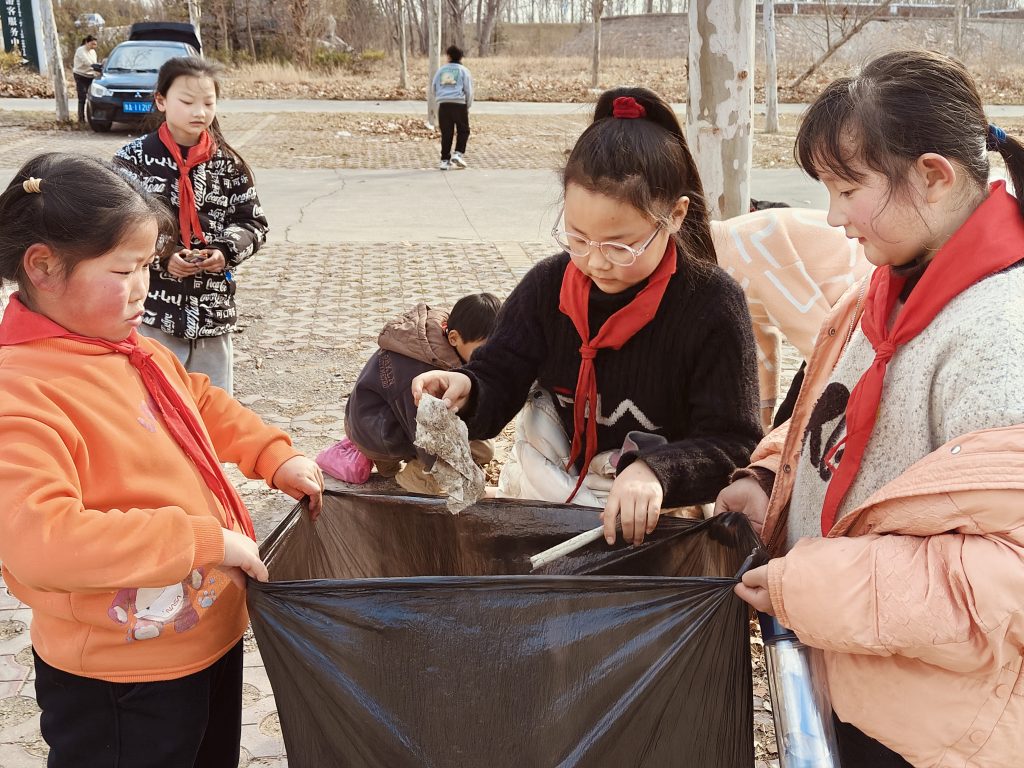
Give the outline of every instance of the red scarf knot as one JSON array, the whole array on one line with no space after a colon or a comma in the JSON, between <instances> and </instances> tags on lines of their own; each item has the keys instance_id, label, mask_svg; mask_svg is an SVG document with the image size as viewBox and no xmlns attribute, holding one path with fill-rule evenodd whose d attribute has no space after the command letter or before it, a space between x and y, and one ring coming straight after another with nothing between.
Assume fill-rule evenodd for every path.
<instances>
[{"instance_id":1,"label":"red scarf knot","mask_svg":"<svg viewBox=\"0 0 1024 768\"><path fill-rule=\"evenodd\" d=\"M616 118L631 119L642 118L646 116L646 108L641 104L632 96L623 96L615 99L613 103L612 116Z\"/></svg>"},{"instance_id":2,"label":"red scarf knot","mask_svg":"<svg viewBox=\"0 0 1024 768\"><path fill-rule=\"evenodd\" d=\"M204 245L208 244L198 215L198 207L190 176L191 170L197 166L210 160L217 151L217 147L208 131L203 131L197 144L190 148L187 159L183 157L179 146L173 137L165 121L158 130L158 137L175 162L179 170L178 189L178 213L181 244L185 247L191 249L196 239Z\"/></svg>"},{"instance_id":3,"label":"red scarf knot","mask_svg":"<svg viewBox=\"0 0 1024 768\"><path fill-rule=\"evenodd\" d=\"M825 537L835 524L839 508L855 478L880 410L884 379L888 364L901 345L908 343L926 328L944 307L958 295L980 281L1024 259L1024 223L1016 199L1007 192L1003 180L989 186L989 195L934 256L890 327L889 322L907 280L887 266L877 269L872 277L860 323L861 329L875 351L875 359L853 388L846 409L847 436L830 452L826 461L830 464L839 449L843 448L842 460L829 481L821 514L821 532Z\"/></svg>"},{"instance_id":4,"label":"red scarf knot","mask_svg":"<svg viewBox=\"0 0 1024 768\"><path fill-rule=\"evenodd\" d=\"M566 503L572 502L581 485L591 462L597 451L597 407L598 395L594 360L601 349L619 349L647 324L656 314L671 278L677 267L675 242L670 238L660 262L648 279L648 284L626 305L606 320L594 337L590 339L589 322L589 297L595 283L570 261L566 268L561 286L559 310L569 318L582 341L580 349L581 361L575 393L572 446L566 469L571 471L583 447L584 430L586 435L583 467L575 488Z\"/></svg>"},{"instance_id":5,"label":"red scarf knot","mask_svg":"<svg viewBox=\"0 0 1024 768\"><path fill-rule=\"evenodd\" d=\"M137 369L142 369L153 355L149 352L143 349L136 343L131 348L129 355L129 361L132 366Z\"/></svg>"},{"instance_id":6,"label":"red scarf knot","mask_svg":"<svg viewBox=\"0 0 1024 768\"><path fill-rule=\"evenodd\" d=\"M886 339L879 344L875 350L875 362L878 363L887 364L895 354L897 347L892 341Z\"/></svg>"}]
</instances>

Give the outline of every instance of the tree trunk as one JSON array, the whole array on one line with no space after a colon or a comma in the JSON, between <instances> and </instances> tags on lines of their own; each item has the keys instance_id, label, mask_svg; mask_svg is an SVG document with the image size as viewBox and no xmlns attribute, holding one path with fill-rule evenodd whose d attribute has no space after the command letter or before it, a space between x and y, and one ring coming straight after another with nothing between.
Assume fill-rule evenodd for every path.
<instances>
[{"instance_id":1,"label":"tree trunk","mask_svg":"<svg viewBox=\"0 0 1024 768\"><path fill-rule=\"evenodd\" d=\"M400 86L403 90L408 88L408 67L407 44L407 19L406 6L407 0L397 0L398 4L399 30L400 81Z\"/></svg>"},{"instance_id":2,"label":"tree trunk","mask_svg":"<svg viewBox=\"0 0 1024 768\"><path fill-rule=\"evenodd\" d=\"M491 55L493 52L492 47L494 31L502 9L502 0L486 0L485 11L485 18L482 27L479 42L479 52L481 56Z\"/></svg>"},{"instance_id":3,"label":"tree trunk","mask_svg":"<svg viewBox=\"0 0 1024 768\"><path fill-rule=\"evenodd\" d=\"M202 43L201 28L201 9L200 0L187 0L189 16L189 21L195 29L197 38Z\"/></svg>"},{"instance_id":4,"label":"tree trunk","mask_svg":"<svg viewBox=\"0 0 1024 768\"><path fill-rule=\"evenodd\" d=\"M645 14L654 14L654 0L646 0L645 5Z\"/></svg>"},{"instance_id":5,"label":"tree trunk","mask_svg":"<svg viewBox=\"0 0 1024 768\"><path fill-rule=\"evenodd\" d=\"M700 172L710 215L714 218L727 218L747 212L749 208L749 190L752 159L752 126L755 32L755 0L737 0L729 4L714 0L691 0L689 16L689 63L687 115L687 132L690 148Z\"/></svg>"},{"instance_id":6,"label":"tree trunk","mask_svg":"<svg viewBox=\"0 0 1024 768\"><path fill-rule=\"evenodd\" d=\"M778 133L779 129L778 116L778 91L774 0L763 0L763 27L765 50L765 65L766 75L765 82L766 132L770 134Z\"/></svg>"},{"instance_id":7,"label":"tree trunk","mask_svg":"<svg viewBox=\"0 0 1024 768\"><path fill-rule=\"evenodd\" d=\"M838 40L801 75L790 86L794 89L798 87L841 47L861 30L867 23L881 15L891 4L894 0L884 0L869 14L860 20L846 33Z\"/></svg>"},{"instance_id":8,"label":"tree trunk","mask_svg":"<svg viewBox=\"0 0 1024 768\"><path fill-rule=\"evenodd\" d=\"M250 55L255 63L256 54L251 24L251 0L247 0L246 5L246 29Z\"/></svg>"},{"instance_id":9,"label":"tree trunk","mask_svg":"<svg viewBox=\"0 0 1024 768\"><path fill-rule=\"evenodd\" d=\"M591 83L591 88L597 88L599 83L601 52L601 16L603 12L604 0L592 0L593 34L593 45L592 60Z\"/></svg>"},{"instance_id":10,"label":"tree trunk","mask_svg":"<svg viewBox=\"0 0 1024 768\"><path fill-rule=\"evenodd\" d=\"M954 50L956 58L962 58L963 54L963 42L964 20L965 5L963 0L956 0L956 4L954 14Z\"/></svg>"},{"instance_id":11,"label":"tree trunk","mask_svg":"<svg viewBox=\"0 0 1024 768\"><path fill-rule=\"evenodd\" d=\"M64 123L69 122L70 116L67 88L62 52L51 0L39 0L40 20L44 35L46 52L49 66L53 79L57 121Z\"/></svg>"},{"instance_id":12,"label":"tree trunk","mask_svg":"<svg viewBox=\"0 0 1024 768\"><path fill-rule=\"evenodd\" d=\"M430 126L438 125L437 112L437 105L432 85L434 77L440 65L440 51L442 0L428 0L428 32L429 36L428 49L429 60L428 65L427 110L427 121Z\"/></svg>"}]
</instances>

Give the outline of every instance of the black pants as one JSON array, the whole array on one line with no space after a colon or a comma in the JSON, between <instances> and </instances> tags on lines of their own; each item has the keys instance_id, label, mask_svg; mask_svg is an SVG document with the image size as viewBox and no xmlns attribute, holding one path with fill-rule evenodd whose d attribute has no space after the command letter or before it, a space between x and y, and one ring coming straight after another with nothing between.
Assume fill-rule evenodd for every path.
<instances>
[{"instance_id":1,"label":"black pants","mask_svg":"<svg viewBox=\"0 0 1024 768\"><path fill-rule=\"evenodd\" d=\"M240 750L242 665L242 641L209 668L176 680L138 683L114 683L81 677L54 668L35 656L37 702L42 710L40 725L43 738L50 747L47 768L237 768Z\"/></svg>"},{"instance_id":2,"label":"black pants","mask_svg":"<svg viewBox=\"0 0 1024 768\"><path fill-rule=\"evenodd\" d=\"M77 91L78 109L78 118L79 122L85 122L85 107L89 89L93 81L92 78L80 75L76 73L74 76Z\"/></svg>"},{"instance_id":3,"label":"black pants","mask_svg":"<svg viewBox=\"0 0 1024 768\"><path fill-rule=\"evenodd\" d=\"M441 160L450 160L453 136L457 128L457 137L455 143L455 151L460 154L465 152L470 132L468 107L464 104L446 102L438 104L438 117L441 134Z\"/></svg>"},{"instance_id":4,"label":"black pants","mask_svg":"<svg viewBox=\"0 0 1024 768\"><path fill-rule=\"evenodd\" d=\"M913 766L898 754L865 734L854 726L843 722L833 715L843 768L913 768Z\"/></svg>"}]
</instances>

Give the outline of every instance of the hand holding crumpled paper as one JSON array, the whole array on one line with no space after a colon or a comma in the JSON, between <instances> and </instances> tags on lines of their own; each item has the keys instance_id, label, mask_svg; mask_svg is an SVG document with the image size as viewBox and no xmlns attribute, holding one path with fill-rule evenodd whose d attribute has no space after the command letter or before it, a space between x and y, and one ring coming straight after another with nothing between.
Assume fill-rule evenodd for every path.
<instances>
[{"instance_id":1,"label":"hand holding crumpled paper","mask_svg":"<svg viewBox=\"0 0 1024 768\"><path fill-rule=\"evenodd\" d=\"M427 452L437 457L431 471L441 489L447 494L447 505L450 512L456 514L485 496L485 476L483 471L474 461L470 450L467 426L458 416L447 408L443 401L427 393L423 393L417 411L415 445Z\"/></svg>"}]
</instances>

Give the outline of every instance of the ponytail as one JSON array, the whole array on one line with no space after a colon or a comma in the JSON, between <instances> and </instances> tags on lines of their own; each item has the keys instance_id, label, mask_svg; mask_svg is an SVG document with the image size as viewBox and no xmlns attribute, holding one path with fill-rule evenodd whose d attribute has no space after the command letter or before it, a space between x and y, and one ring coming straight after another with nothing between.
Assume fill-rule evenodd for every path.
<instances>
[{"instance_id":1,"label":"ponytail","mask_svg":"<svg viewBox=\"0 0 1024 768\"><path fill-rule=\"evenodd\" d=\"M1008 175L1014 190L1022 217L1024 217L1024 145L1019 140L1008 135L1001 129L990 124L988 128L987 145L987 150L998 152L1005 162Z\"/></svg>"},{"instance_id":2,"label":"ponytail","mask_svg":"<svg viewBox=\"0 0 1024 768\"><path fill-rule=\"evenodd\" d=\"M680 230L674 236L681 261L697 269L706 269L707 265L717 263L702 183L683 131L670 105L653 91L637 87L622 87L603 92L596 104L593 121L576 142L562 174L563 187L571 183L629 204L655 221L663 222L680 197L687 196L691 202ZM616 99L629 98L636 106L627 114L616 111Z\"/></svg>"}]
</instances>

